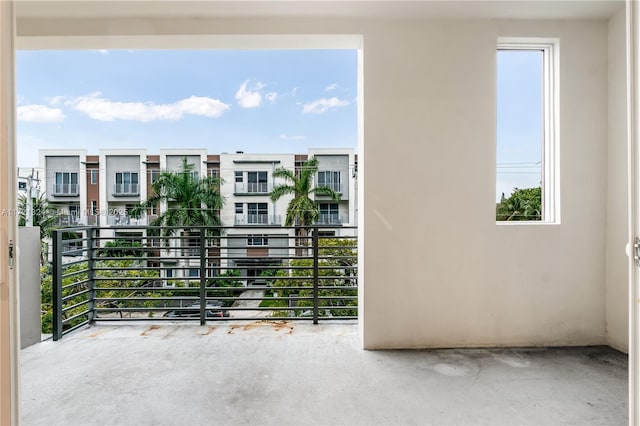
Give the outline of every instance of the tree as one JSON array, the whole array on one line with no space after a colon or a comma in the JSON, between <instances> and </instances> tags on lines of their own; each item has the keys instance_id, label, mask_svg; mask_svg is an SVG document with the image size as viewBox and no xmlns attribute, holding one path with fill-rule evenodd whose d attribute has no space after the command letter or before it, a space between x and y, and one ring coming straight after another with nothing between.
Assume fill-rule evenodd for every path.
<instances>
[{"instance_id":1,"label":"tree","mask_svg":"<svg viewBox=\"0 0 640 426\"><path fill-rule=\"evenodd\" d=\"M542 192L541 187L520 189L515 188L511 195L506 199L503 194L500 202L496 204L496 221L538 221L542 220Z\"/></svg>"},{"instance_id":2,"label":"tree","mask_svg":"<svg viewBox=\"0 0 640 426\"><path fill-rule=\"evenodd\" d=\"M357 268L356 240L336 238L321 238L319 242L319 299L320 315L345 316L357 316L357 290L350 288L356 284ZM289 271L283 269L276 272L275 287L281 297L289 297L295 294L299 297L313 298L313 259L292 259L289 264L294 268ZM297 307L312 308L313 304L312 300L297 300ZM300 309L293 311L294 316L303 315L304 310ZM286 315L287 309L279 312L275 312L273 316ZM279 301L281 306L285 306L287 302ZM287 287L295 287L295 290L288 290ZM289 278L296 277L295 281ZM270 306L279 306L274 303Z\"/></svg>"},{"instance_id":3,"label":"tree","mask_svg":"<svg viewBox=\"0 0 640 426\"><path fill-rule=\"evenodd\" d=\"M188 163L187 158L183 157L180 170L176 172L166 171L160 174L157 180L152 184L153 194L145 201L136 206L131 212L132 217L139 216L142 212L163 202L167 203L168 208L151 223L151 225L161 227L161 236L165 238L174 234L177 229L171 227L181 227L187 229L193 226L221 226L219 212L223 204L223 199L219 192L220 180L216 177L198 177L194 164Z\"/></svg>"},{"instance_id":4,"label":"tree","mask_svg":"<svg viewBox=\"0 0 640 426\"><path fill-rule=\"evenodd\" d=\"M32 198L32 211L28 211L28 201L26 195L20 195L18 199L19 215L19 226L25 226L28 213L32 215L33 222L33 226L38 226L40 229L41 251L40 261L42 266L46 264L49 245L47 241L51 239L53 234L53 230L57 228L59 219L62 215L58 213L57 209L49 205L45 193L41 193L39 197Z\"/></svg>"},{"instance_id":5,"label":"tree","mask_svg":"<svg viewBox=\"0 0 640 426\"><path fill-rule=\"evenodd\" d=\"M340 195L329 187L325 186L319 186L313 187L313 182L315 174L318 170L318 163L317 158L313 157L304 163L298 176L292 171L282 167L274 170L273 177L283 179L286 183L275 186L269 195L274 202L286 195L292 194L293 198L288 205L285 224L287 226L298 225L301 227L309 226L316 222L319 217L320 213L318 205L311 197L312 194L331 197L332 201L340 201Z\"/></svg>"}]
</instances>

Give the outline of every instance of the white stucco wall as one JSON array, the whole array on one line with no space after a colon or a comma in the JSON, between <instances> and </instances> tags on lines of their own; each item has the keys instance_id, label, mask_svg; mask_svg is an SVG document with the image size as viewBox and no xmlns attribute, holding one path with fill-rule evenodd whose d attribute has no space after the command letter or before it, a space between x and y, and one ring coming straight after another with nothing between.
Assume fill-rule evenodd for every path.
<instances>
[{"instance_id":1,"label":"white stucco wall","mask_svg":"<svg viewBox=\"0 0 640 426\"><path fill-rule=\"evenodd\" d=\"M362 34L363 42L364 91L358 95L364 111L364 143L359 147L361 247L363 251L361 313L363 346L367 348L509 345L573 345L606 343L605 324L605 228L608 126L607 65L608 26L606 21L510 21L366 20L292 18L288 19L166 20L85 20L80 23L29 20L19 23L19 36L61 34L83 36L64 42L67 46L124 47L118 35L157 35L143 43L157 43L161 34ZM531 36L560 38L561 225L499 226L495 224L495 52L497 36ZM191 39L183 36L175 45L188 47ZM106 34L112 37L92 39L85 36Z\"/></svg>"},{"instance_id":2,"label":"white stucco wall","mask_svg":"<svg viewBox=\"0 0 640 426\"><path fill-rule=\"evenodd\" d=\"M628 185L627 148L626 82L625 17L623 9L609 21L609 73L608 78L609 90L608 99L609 105L607 191L607 225L606 229L607 241L606 264L606 322L607 344L627 353L629 348L628 329L628 302L629 294L628 259L624 249L627 242L628 205L627 194Z\"/></svg>"}]
</instances>

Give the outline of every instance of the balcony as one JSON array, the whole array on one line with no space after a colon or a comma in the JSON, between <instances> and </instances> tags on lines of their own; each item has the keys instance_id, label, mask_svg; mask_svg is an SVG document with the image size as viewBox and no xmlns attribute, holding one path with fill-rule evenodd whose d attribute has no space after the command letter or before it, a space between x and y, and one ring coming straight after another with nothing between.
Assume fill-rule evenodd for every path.
<instances>
[{"instance_id":1,"label":"balcony","mask_svg":"<svg viewBox=\"0 0 640 426\"><path fill-rule=\"evenodd\" d=\"M57 221L56 222L58 226L68 227L69 226L85 225L87 224L83 219L82 217L75 215L61 215L57 217Z\"/></svg>"},{"instance_id":2,"label":"balcony","mask_svg":"<svg viewBox=\"0 0 640 426\"><path fill-rule=\"evenodd\" d=\"M138 218L126 215L110 215L106 217L106 224L109 226L133 226L148 225L149 219L147 215L144 215Z\"/></svg>"},{"instance_id":3,"label":"balcony","mask_svg":"<svg viewBox=\"0 0 640 426\"><path fill-rule=\"evenodd\" d=\"M265 225L278 226L282 223L279 215L260 214L236 214L234 224L237 225Z\"/></svg>"},{"instance_id":4,"label":"balcony","mask_svg":"<svg viewBox=\"0 0 640 426\"><path fill-rule=\"evenodd\" d=\"M318 219L315 224L320 225L341 225L346 222L343 215L338 214L330 213L321 213Z\"/></svg>"},{"instance_id":5,"label":"balcony","mask_svg":"<svg viewBox=\"0 0 640 426\"><path fill-rule=\"evenodd\" d=\"M331 189L335 192L339 194L343 193L342 192L342 183L336 182L320 182L316 181L316 187L327 187Z\"/></svg>"},{"instance_id":6,"label":"balcony","mask_svg":"<svg viewBox=\"0 0 640 426\"><path fill-rule=\"evenodd\" d=\"M246 235L227 234L228 227L190 227L189 231L176 232L160 250L157 246L159 228L138 226L135 238L104 236L98 227L77 228L73 234L54 230L53 249L52 300L42 302L52 307L54 341L87 324L125 320L198 320L203 324L208 321L273 317L279 320L303 320L310 321L355 319L357 314L357 243L355 237L321 236L317 227L308 229L311 236L303 239L293 236L277 235L278 244L266 258L251 257L248 252L256 241L249 241ZM71 262L62 260L69 254L68 246L73 248L72 255L78 259ZM260 234L268 234L265 228Z\"/></svg>"},{"instance_id":7,"label":"balcony","mask_svg":"<svg viewBox=\"0 0 640 426\"><path fill-rule=\"evenodd\" d=\"M248 283L252 266L220 267L241 258L220 254L234 237L222 228L200 228L197 235L176 235L167 255L161 256L144 235L139 246L91 248L109 241L96 227L86 227L76 260L63 262L58 249L68 243L61 232L54 233L54 270L59 278L53 283L55 339L64 338L64 344L49 342L22 349L22 424L90 424L95 423L124 424L210 424L214 418L225 424L559 424L627 424L627 356L607 347L513 348L363 351L353 311L357 310L357 252L345 253L345 247L355 251L355 241L344 238L342 244L325 245L317 229L311 229L307 244L292 236L287 239L288 254L263 268L290 272L262 277L258 286ZM182 248L196 239L204 249L195 264L179 255ZM127 371L104 367L125 357ZM205 315L215 301L220 316ZM164 315L178 311L196 314L182 317ZM168 270L172 270L172 286L164 286ZM204 276L192 277L186 271L205 270ZM149 360L176 360L163 367ZM72 402L60 409L60 394ZM304 255L295 254L300 247L310 252ZM119 267L109 267L112 258Z\"/></svg>"},{"instance_id":8,"label":"balcony","mask_svg":"<svg viewBox=\"0 0 640 426\"><path fill-rule=\"evenodd\" d=\"M272 185L266 182L258 182L260 183L252 182L247 183L239 182L235 183L234 193L237 195L262 195L269 194L272 189Z\"/></svg>"},{"instance_id":9,"label":"balcony","mask_svg":"<svg viewBox=\"0 0 640 426\"><path fill-rule=\"evenodd\" d=\"M127 183L119 184L117 183L113 185L113 196L128 197L135 196L139 196L139 184L135 183Z\"/></svg>"},{"instance_id":10,"label":"balcony","mask_svg":"<svg viewBox=\"0 0 640 426\"><path fill-rule=\"evenodd\" d=\"M53 184L52 189L51 195L58 197L75 197L79 195L79 184Z\"/></svg>"}]
</instances>

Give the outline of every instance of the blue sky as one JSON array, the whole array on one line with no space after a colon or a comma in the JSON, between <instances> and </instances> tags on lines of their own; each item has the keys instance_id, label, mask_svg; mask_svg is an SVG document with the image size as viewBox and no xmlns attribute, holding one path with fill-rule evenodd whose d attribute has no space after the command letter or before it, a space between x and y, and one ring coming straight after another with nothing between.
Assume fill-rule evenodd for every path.
<instances>
[{"instance_id":1,"label":"blue sky","mask_svg":"<svg viewBox=\"0 0 640 426\"><path fill-rule=\"evenodd\" d=\"M338 147L357 148L357 50L180 50L174 51L76 50L72 51L19 51L17 55L18 163L20 167L38 166L38 149L83 148L96 155L101 148L145 148L152 154L163 148L206 148L211 153L243 151L261 153L305 153L308 148ZM541 133L541 53L529 51L499 51L497 55L497 164L496 200L504 192L507 196L515 189L540 185Z\"/></svg>"},{"instance_id":2,"label":"blue sky","mask_svg":"<svg viewBox=\"0 0 640 426\"><path fill-rule=\"evenodd\" d=\"M19 167L38 166L37 149L84 148L96 155L101 148L146 148L151 155L163 148L206 148L211 153L230 152L305 153L308 148L338 147L357 148L357 50L277 50L235 51L227 50L167 51L90 50L84 51L21 51L17 52L18 162Z\"/></svg>"},{"instance_id":3,"label":"blue sky","mask_svg":"<svg viewBox=\"0 0 640 426\"><path fill-rule=\"evenodd\" d=\"M542 75L541 71L542 51L526 51L508 50L497 52L497 171L496 194L498 201L503 191L508 198L514 188L527 188L539 186L541 181L542 127Z\"/></svg>"}]
</instances>

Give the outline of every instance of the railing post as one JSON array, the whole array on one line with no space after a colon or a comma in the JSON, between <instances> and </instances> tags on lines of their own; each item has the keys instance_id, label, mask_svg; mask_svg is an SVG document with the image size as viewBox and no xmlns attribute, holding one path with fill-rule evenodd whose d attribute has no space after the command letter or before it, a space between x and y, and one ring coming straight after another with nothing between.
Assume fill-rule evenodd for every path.
<instances>
[{"instance_id":1,"label":"railing post","mask_svg":"<svg viewBox=\"0 0 640 426\"><path fill-rule=\"evenodd\" d=\"M314 226L313 231L312 241L313 259L313 324L318 324L318 310L319 274L319 243L318 228Z\"/></svg>"},{"instance_id":2,"label":"railing post","mask_svg":"<svg viewBox=\"0 0 640 426\"><path fill-rule=\"evenodd\" d=\"M200 321L201 326L206 324L206 257L206 241L205 236L206 228L201 227L200 231L199 241L200 255Z\"/></svg>"},{"instance_id":3,"label":"railing post","mask_svg":"<svg viewBox=\"0 0 640 426\"><path fill-rule=\"evenodd\" d=\"M88 270L87 274L88 286L88 322L90 323L94 321L95 315L95 245L95 228L89 227L87 230L87 256Z\"/></svg>"},{"instance_id":4,"label":"railing post","mask_svg":"<svg viewBox=\"0 0 640 426\"><path fill-rule=\"evenodd\" d=\"M53 230L53 258L52 291L52 326L53 340L56 341L62 337L62 254L62 237L63 233L62 230Z\"/></svg>"}]
</instances>

